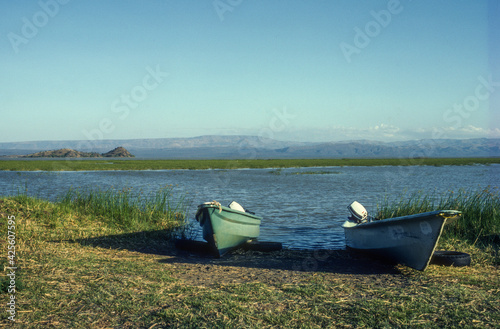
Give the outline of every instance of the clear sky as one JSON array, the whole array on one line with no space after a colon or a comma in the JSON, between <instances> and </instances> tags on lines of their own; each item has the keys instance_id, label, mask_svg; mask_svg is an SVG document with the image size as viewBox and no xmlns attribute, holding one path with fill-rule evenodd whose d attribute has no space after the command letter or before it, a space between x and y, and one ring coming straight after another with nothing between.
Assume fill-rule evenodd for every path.
<instances>
[{"instance_id":1,"label":"clear sky","mask_svg":"<svg viewBox=\"0 0 500 329\"><path fill-rule=\"evenodd\" d=\"M325 141L368 139L384 141L435 138L500 137L499 107L500 79L498 68L500 37L498 19L500 15L498 1L468 0L305 1L227 0L155 0L141 1L55 0L23 1L0 2L0 105L1 117L0 142L47 140L119 139L185 137L205 135L256 135L280 140Z\"/></svg>"}]
</instances>

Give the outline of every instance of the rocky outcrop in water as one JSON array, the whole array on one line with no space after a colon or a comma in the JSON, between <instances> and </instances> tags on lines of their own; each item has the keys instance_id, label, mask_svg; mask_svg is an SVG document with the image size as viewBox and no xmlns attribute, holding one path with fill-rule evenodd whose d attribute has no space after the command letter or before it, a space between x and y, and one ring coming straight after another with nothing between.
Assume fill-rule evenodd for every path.
<instances>
[{"instance_id":1,"label":"rocky outcrop in water","mask_svg":"<svg viewBox=\"0 0 500 329\"><path fill-rule=\"evenodd\" d=\"M38 152L26 155L20 156L18 157L29 158L90 158L113 157L120 157L124 158L129 157L135 157L128 151L122 147L118 147L110 151L102 154L95 152L82 152L67 148L55 150Z\"/></svg>"},{"instance_id":2,"label":"rocky outcrop in water","mask_svg":"<svg viewBox=\"0 0 500 329\"><path fill-rule=\"evenodd\" d=\"M118 147L106 153L103 153L102 156L105 157L134 157L129 151L122 147Z\"/></svg>"}]
</instances>

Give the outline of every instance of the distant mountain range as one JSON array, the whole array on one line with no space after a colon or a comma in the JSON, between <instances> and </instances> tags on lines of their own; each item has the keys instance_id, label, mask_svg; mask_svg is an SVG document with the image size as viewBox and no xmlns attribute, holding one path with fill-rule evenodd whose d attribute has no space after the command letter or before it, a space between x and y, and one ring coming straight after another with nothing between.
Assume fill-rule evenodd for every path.
<instances>
[{"instance_id":1,"label":"distant mountain range","mask_svg":"<svg viewBox=\"0 0 500 329\"><path fill-rule=\"evenodd\" d=\"M384 142L364 140L320 143L280 141L254 136L232 135L230 136L204 136L188 138L141 139L121 140L71 141L43 141L4 143L0 143L0 156L24 155L49 150L72 149L84 152L91 152L102 153L119 145L126 149L139 158L181 159L224 158L250 159L255 158L411 158L434 157L500 157L500 139L434 139L392 142Z\"/></svg>"}]
</instances>

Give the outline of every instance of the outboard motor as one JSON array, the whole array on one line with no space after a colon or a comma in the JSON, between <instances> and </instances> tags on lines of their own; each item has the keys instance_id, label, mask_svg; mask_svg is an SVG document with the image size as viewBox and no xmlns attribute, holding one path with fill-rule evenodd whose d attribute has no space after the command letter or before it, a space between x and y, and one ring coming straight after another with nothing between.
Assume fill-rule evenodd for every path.
<instances>
[{"instance_id":1,"label":"outboard motor","mask_svg":"<svg viewBox=\"0 0 500 329\"><path fill-rule=\"evenodd\" d=\"M348 218L351 220L356 222L357 223L363 223L368 221L368 214L366 209L359 202L355 201L348 206L348 209L351 214L352 215Z\"/></svg>"},{"instance_id":2,"label":"outboard motor","mask_svg":"<svg viewBox=\"0 0 500 329\"><path fill-rule=\"evenodd\" d=\"M233 201L227 206L231 209L236 210L243 212L247 212L246 211L240 204L235 201Z\"/></svg>"},{"instance_id":3,"label":"outboard motor","mask_svg":"<svg viewBox=\"0 0 500 329\"><path fill-rule=\"evenodd\" d=\"M228 206L230 209L237 210L243 212L249 213L250 214L255 215L255 213L244 208L238 203L236 201L232 201Z\"/></svg>"}]
</instances>

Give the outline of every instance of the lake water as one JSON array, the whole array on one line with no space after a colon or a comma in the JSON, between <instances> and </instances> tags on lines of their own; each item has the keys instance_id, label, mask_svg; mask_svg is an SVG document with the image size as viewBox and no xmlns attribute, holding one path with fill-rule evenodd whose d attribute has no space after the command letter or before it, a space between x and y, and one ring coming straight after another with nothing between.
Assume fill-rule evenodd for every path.
<instances>
[{"instance_id":1,"label":"lake water","mask_svg":"<svg viewBox=\"0 0 500 329\"><path fill-rule=\"evenodd\" d=\"M345 249L343 229L341 225L348 215L347 206L355 200L363 204L371 215L376 213L376 205L386 197L390 199L398 198L403 192L410 193L421 190L439 194L452 190L456 191L460 188L478 190L489 186L500 187L500 165L490 165L456 166L358 167L296 168L283 169L199 170L119 171L57 172L14 172L0 171L0 196L14 195L27 189L27 194L55 201L70 188L87 188L116 189L131 188L135 191L153 192L167 185L172 185L176 196L185 195L190 204L188 215L193 219L198 204L214 200L226 205L235 200L247 209L263 217L260 240L282 242L286 248L303 249Z\"/></svg>"}]
</instances>

